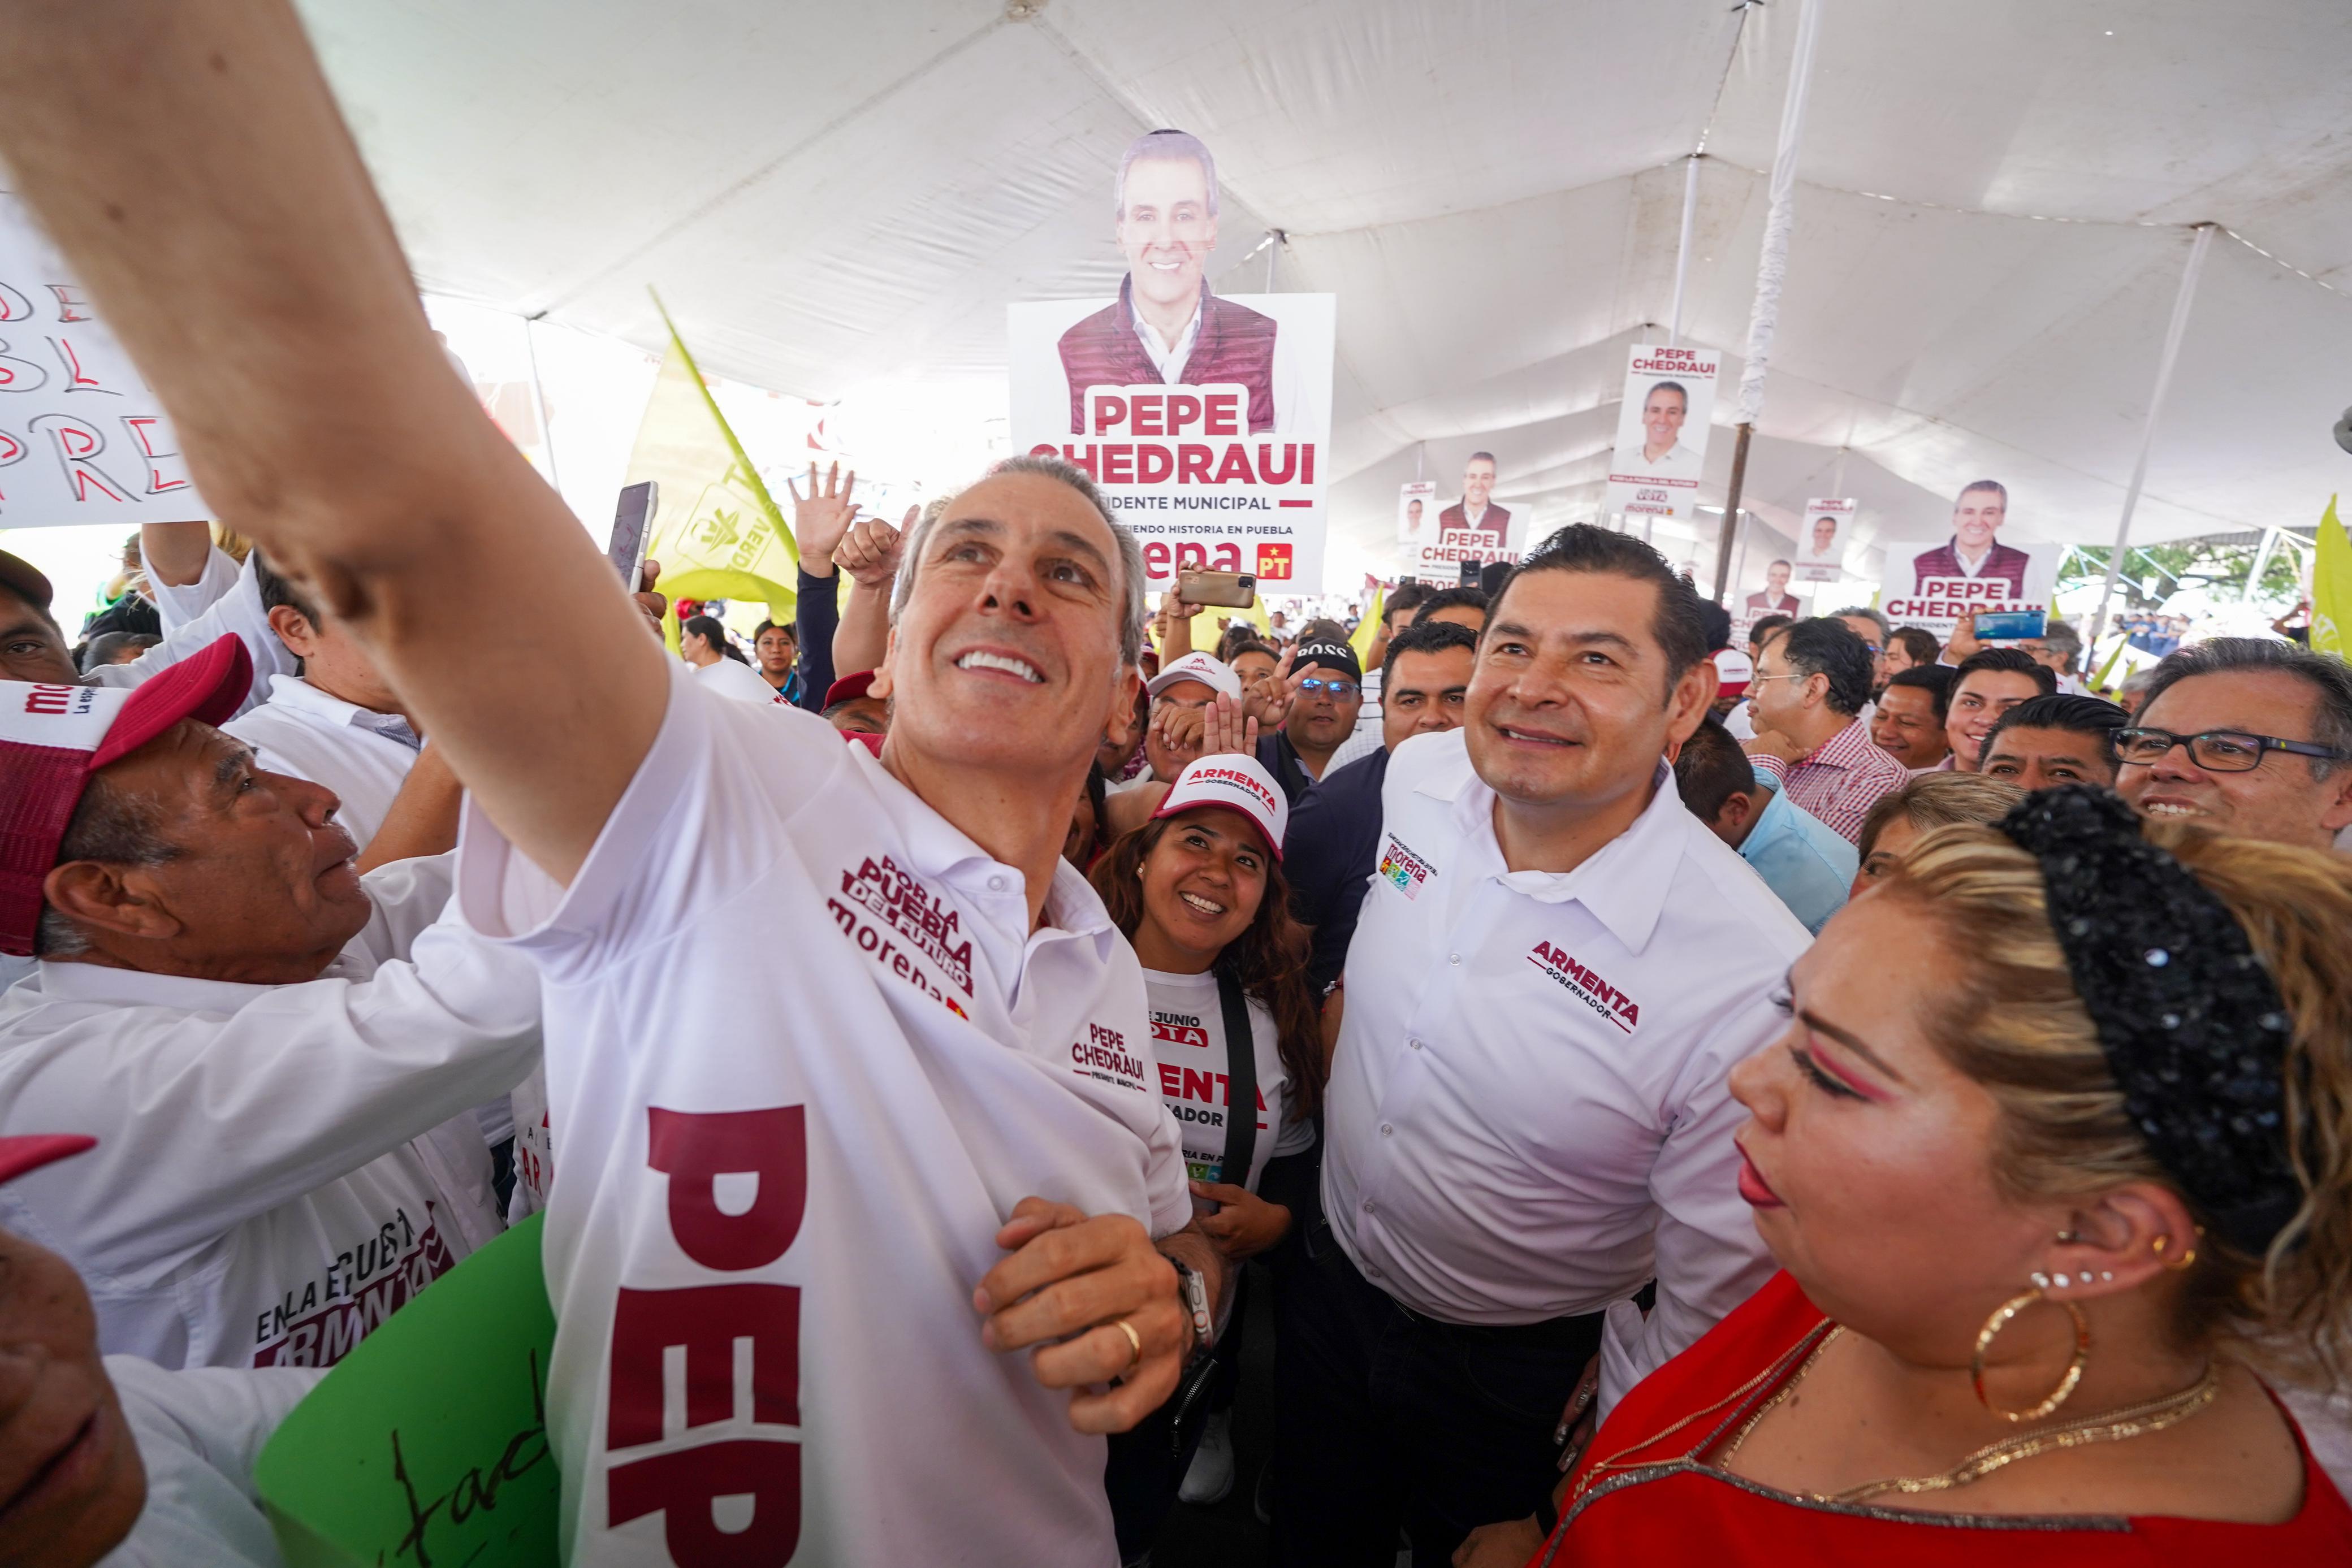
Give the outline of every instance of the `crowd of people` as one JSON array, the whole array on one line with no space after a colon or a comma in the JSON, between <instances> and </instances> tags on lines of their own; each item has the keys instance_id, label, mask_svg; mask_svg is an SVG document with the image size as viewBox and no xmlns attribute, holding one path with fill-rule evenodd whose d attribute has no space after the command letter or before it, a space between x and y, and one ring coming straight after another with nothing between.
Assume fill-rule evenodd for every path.
<instances>
[{"instance_id":1,"label":"crowd of people","mask_svg":"<svg viewBox=\"0 0 2352 1568\"><path fill-rule=\"evenodd\" d=\"M1281 1564L1928 1563L2352 1561L2352 669L2286 641L2218 638L2176 650L2120 705L2083 690L2080 638L1944 643L1867 609L1734 623L1638 538L1574 524L1477 589L1397 586L1370 626L1232 622L1197 649L1198 605L1148 598L1142 552L1088 476L1053 457L1015 457L896 522L861 514L854 476L811 471L793 492L799 608L737 647L720 621L624 581L448 371L289 12L205 5L152 32L145 89L125 98L72 7L0 11L0 152L173 413L188 460L244 553L201 523L142 530L154 643L79 668L40 572L0 553L0 757L7 794L0 1004L0 1562L53 1567L280 1562L250 1475L266 1437L358 1343L502 1231L535 1214L556 1335L543 1390L571 1563L1143 1563L1174 1511L1244 1485L1232 1433L1244 1295L1270 1294L1276 1443L1251 1487ZM480 613L451 583L528 580L566 632Z\"/></svg>"}]
</instances>

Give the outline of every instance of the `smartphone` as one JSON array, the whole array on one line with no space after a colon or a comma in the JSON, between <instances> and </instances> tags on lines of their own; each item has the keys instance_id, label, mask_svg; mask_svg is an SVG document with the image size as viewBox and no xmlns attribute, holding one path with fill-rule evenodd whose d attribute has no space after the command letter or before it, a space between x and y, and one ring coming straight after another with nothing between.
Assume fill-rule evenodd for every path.
<instances>
[{"instance_id":1,"label":"smartphone","mask_svg":"<svg viewBox=\"0 0 2352 1568\"><path fill-rule=\"evenodd\" d=\"M1974 632L1979 640L1987 642L2039 639L2046 632L2047 611L1979 612L1974 619Z\"/></svg>"},{"instance_id":2,"label":"smartphone","mask_svg":"<svg viewBox=\"0 0 2352 1568\"><path fill-rule=\"evenodd\" d=\"M1484 563L1476 560L1465 560L1459 563L1458 577L1458 587L1476 589L1480 586Z\"/></svg>"},{"instance_id":3,"label":"smartphone","mask_svg":"<svg viewBox=\"0 0 2352 1568\"><path fill-rule=\"evenodd\" d=\"M1246 609L1255 603L1256 577L1249 574L1187 569L1177 573L1178 594L1187 604Z\"/></svg>"},{"instance_id":4,"label":"smartphone","mask_svg":"<svg viewBox=\"0 0 2352 1568\"><path fill-rule=\"evenodd\" d=\"M608 557L620 573L627 591L635 592L639 590L641 570L652 536L652 524L657 506L657 484L650 480L625 486L619 494L615 516L608 545Z\"/></svg>"}]
</instances>

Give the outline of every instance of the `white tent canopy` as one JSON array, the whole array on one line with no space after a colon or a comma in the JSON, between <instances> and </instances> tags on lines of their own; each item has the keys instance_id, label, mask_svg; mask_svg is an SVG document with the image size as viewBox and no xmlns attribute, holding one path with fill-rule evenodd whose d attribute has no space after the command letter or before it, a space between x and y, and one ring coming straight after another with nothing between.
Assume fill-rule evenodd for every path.
<instances>
[{"instance_id":1,"label":"white tent canopy","mask_svg":"<svg viewBox=\"0 0 2352 1568\"><path fill-rule=\"evenodd\" d=\"M878 382L1002 382L1008 301L1110 293L1123 267L1110 235L1110 171L1136 132L1171 124L1204 136L1221 162L1221 287L1263 287L1272 230L1275 287L1338 295L1332 576L1385 561L1396 484L1423 470L1447 490L1475 447L1501 459L1499 497L1541 530L1597 513L1627 343L1664 333L1687 154L1705 147L1684 336L1720 349L1742 343L1798 2L1531 0L1205 0L1157 7L1110 0L887 0L843 8L778 0L413 0L368 6L309 0L308 18L425 288L658 348L655 285L709 371L807 397L834 399ZM2352 381L2352 10L2336 0L2146 0L2133 6L2003 0L1937 7L1884 0L1803 0L1825 5L1773 371L1747 478L1747 506L1785 535L1808 494L1857 495L1867 532L1934 533L1961 484L1989 475L2010 485L2014 535L2094 544L2111 538L2193 225L2218 224L2134 530L2147 540L2308 521L2352 471L2328 434ZM1720 505L1732 441L1717 431L1702 499Z\"/></svg>"}]
</instances>

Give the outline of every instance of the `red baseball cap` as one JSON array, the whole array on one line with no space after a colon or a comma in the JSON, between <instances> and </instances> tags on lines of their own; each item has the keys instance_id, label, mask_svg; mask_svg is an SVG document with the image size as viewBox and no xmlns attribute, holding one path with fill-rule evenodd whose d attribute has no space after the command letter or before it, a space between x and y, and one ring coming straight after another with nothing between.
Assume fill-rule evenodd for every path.
<instances>
[{"instance_id":1,"label":"red baseball cap","mask_svg":"<svg viewBox=\"0 0 2352 1568\"><path fill-rule=\"evenodd\" d=\"M97 1145L96 1138L79 1134L26 1134L0 1136L0 1185L56 1161L87 1151Z\"/></svg>"},{"instance_id":2,"label":"red baseball cap","mask_svg":"<svg viewBox=\"0 0 2352 1568\"><path fill-rule=\"evenodd\" d=\"M251 658L239 638L226 634L189 658L171 665L133 688L0 682L0 952L29 956L43 904L43 883L90 776L188 718L217 726L236 714L252 682Z\"/></svg>"},{"instance_id":3,"label":"red baseball cap","mask_svg":"<svg viewBox=\"0 0 2352 1568\"><path fill-rule=\"evenodd\" d=\"M840 677L832 683L824 694L820 708L829 709L843 702L867 696L877 671L868 670Z\"/></svg>"}]
</instances>

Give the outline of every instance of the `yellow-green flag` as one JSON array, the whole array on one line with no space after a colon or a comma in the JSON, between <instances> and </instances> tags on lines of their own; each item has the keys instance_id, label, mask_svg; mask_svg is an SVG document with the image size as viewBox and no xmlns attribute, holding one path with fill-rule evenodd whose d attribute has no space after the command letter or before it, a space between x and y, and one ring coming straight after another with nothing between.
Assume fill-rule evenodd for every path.
<instances>
[{"instance_id":1,"label":"yellow-green flag","mask_svg":"<svg viewBox=\"0 0 2352 1568\"><path fill-rule=\"evenodd\" d=\"M791 528L715 402L690 353L664 310L671 339L630 456L625 485L652 479L659 487L654 536L647 553L662 566L657 587L674 602L680 598L764 601L774 620L790 622L795 602L797 556ZM677 635L674 610L665 629L675 647Z\"/></svg>"},{"instance_id":2,"label":"yellow-green flag","mask_svg":"<svg viewBox=\"0 0 2352 1568\"><path fill-rule=\"evenodd\" d=\"M1370 648L1381 630L1385 604L1385 583L1378 587L1370 602L1367 607L1349 642L1360 664L1368 660Z\"/></svg>"},{"instance_id":3,"label":"yellow-green flag","mask_svg":"<svg viewBox=\"0 0 2352 1568\"><path fill-rule=\"evenodd\" d=\"M2352 660L2352 539L2336 512L2336 498L2332 496L2318 527L2308 639L2312 649Z\"/></svg>"}]
</instances>

